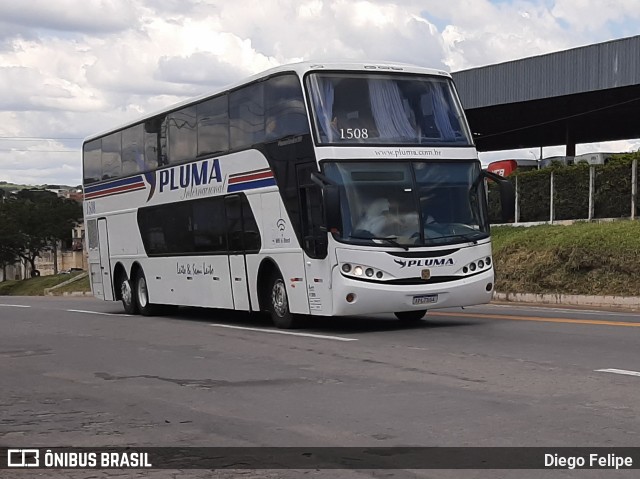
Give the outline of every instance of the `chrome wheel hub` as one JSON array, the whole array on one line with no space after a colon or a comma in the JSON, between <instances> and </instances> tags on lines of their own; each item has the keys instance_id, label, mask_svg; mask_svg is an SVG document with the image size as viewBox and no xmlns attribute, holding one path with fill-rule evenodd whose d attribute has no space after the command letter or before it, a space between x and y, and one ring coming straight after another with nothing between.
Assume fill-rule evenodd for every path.
<instances>
[{"instance_id":1,"label":"chrome wheel hub","mask_svg":"<svg viewBox=\"0 0 640 479\"><path fill-rule=\"evenodd\" d=\"M137 293L140 306L143 308L147 305L148 301L148 294L147 290L146 281L144 278L139 278L137 284Z\"/></svg>"},{"instance_id":2,"label":"chrome wheel hub","mask_svg":"<svg viewBox=\"0 0 640 479\"><path fill-rule=\"evenodd\" d=\"M273 307L275 312L279 317L283 317L287 313L288 309L286 290L284 283L281 279L278 279L273 286L271 297Z\"/></svg>"}]
</instances>

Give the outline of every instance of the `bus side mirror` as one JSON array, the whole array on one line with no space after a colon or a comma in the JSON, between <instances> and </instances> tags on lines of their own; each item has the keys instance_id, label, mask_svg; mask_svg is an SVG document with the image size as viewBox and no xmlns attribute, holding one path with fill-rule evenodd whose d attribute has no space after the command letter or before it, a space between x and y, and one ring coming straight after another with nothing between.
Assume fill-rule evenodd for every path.
<instances>
[{"instance_id":1,"label":"bus side mirror","mask_svg":"<svg viewBox=\"0 0 640 479\"><path fill-rule=\"evenodd\" d=\"M513 220L515 215L515 192L513 184L503 176L484 170L483 171L484 177L493 180L498 184L500 191L501 210L502 222L508 222Z\"/></svg>"},{"instance_id":2,"label":"bus side mirror","mask_svg":"<svg viewBox=\"0 0 640 479\"><path fill-rule=\"evenodd\" d=\"M340 200L340 187L330 179L321 173L317 172L311 172L311 180L322 188L323 196L323 205L325 214L326 226L328 232L333 233L341 232L342 222Z\"/></svg>"},{"instance_id":3,"label":"bus side mirror","mask_svg":"<svg viewBox=\"0 0 640 479\"><path fill-rule=\"evenodd\" d=\"M327 231L331 233L336 233L340 232L342 228L342 224L340 200L340 188L336 185L324 185L323 192L323 197Z\"/></svg>"}]
</instances>

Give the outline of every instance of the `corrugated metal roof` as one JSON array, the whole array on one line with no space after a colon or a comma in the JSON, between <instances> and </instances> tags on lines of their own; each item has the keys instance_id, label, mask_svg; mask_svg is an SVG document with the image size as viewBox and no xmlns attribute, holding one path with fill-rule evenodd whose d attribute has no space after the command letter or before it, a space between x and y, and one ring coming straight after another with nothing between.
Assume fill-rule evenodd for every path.
<instances>
[{"instance_id":1,"label":"corrugated metal roof","mask_svg":"<svg viewBox=\"0 0 640 479\"><path fill-rule=\"evenodd\" d=\"M520 102L607 89L640 84L640 36L636 36L543 55L452 73L464 108L468 109L500 104Z\"/></svg>"}]
</instances>

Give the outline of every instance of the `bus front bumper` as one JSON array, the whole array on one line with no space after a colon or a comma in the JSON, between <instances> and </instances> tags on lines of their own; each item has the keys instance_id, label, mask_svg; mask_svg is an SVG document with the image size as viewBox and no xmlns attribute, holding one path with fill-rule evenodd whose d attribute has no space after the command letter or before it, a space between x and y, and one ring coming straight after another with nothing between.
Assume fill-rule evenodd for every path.
<instances>
[{"instance_id":1,"label":"bus front bumper","mask_svg":"<svg viewBox=\"0 0 640 479\"><path fill-rule=\"evenodd\" d=\"M394 285L371 282L365 282L345 277L335 268L333 275L333 303L334 307L333 314L338 316L359 315L400 312L404 311L436 309L476 305L490 302L493 294L494 276L493 268L471 277L444 283L413 285Z\"/></svg>"}]
</instances>

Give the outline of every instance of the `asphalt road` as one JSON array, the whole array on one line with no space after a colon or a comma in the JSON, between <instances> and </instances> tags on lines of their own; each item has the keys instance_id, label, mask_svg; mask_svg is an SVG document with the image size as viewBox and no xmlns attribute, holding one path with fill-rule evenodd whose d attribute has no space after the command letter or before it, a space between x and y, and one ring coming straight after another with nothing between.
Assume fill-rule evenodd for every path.
<instances>
[{"instance_id":1,"label":"asphalt road","mask_svg":"<svg viewBox=\"0 0 640 479\"><path fill-rule=\"evenodd\" d=\"M282 331L274 329L265 316L183 308L166 316L151 318L124 315L120 304L84 298L0 297L0 447L106 446L545 446L640 446L640 313L501 305L493 305L428 313L427 320L414 325L403 325L391 317L314 319L304 330ZM637 477L637 471L352 471L28 471L3 471L0 477L132 478L235 477L411 477L438 478Z\"/></svg>"}]
</instances>

